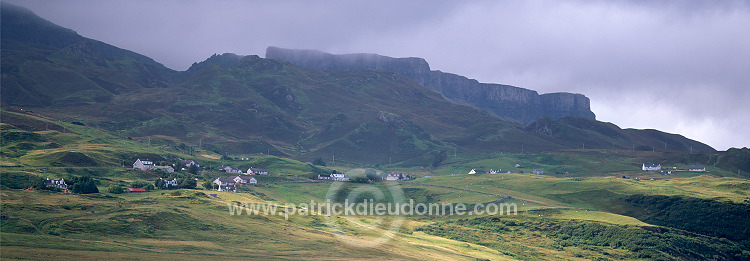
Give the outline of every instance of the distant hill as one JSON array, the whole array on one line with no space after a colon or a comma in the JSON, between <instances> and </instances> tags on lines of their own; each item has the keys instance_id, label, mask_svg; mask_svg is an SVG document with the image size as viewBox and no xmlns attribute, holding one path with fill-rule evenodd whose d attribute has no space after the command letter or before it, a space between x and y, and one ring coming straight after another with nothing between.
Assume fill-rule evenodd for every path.
<instances>
[{"instance_id":1,"label":"distant hill","mask_svg":"<svg viewBox=\"0 0 750 261\"><path fill-rule=\"evenodd\" d=\"M1 33L2 43L2 103L23 106L62 106L91 104L112 100L116 94L131 92L138 88L157 87L165 87L174 82L176 73L147 57L94 40L83 37L71 30L61 27L39 17L29 10L2 2L2 29Z\"/></svg>"},{"instance_id":2,"label":"distant hill","mask_svg":"<svg viewBox=\"0 0 750 261\"><path fill-rule=\"evenodd\" d=\"M301 68L279 60L231 54L214 55L182 72L173 71L145 56L78 35L73 31L53 24L25 9L3 3L2 8L2 106L17 106L48 117L103 128L119 135L183 148L190 144L225 155L264 153L310 161L321 158L356 164L399 164L411 166L439 166L450 152L467 157L481 157L493 152L546 151L586 147L593 149L622 148L653 148L661 151L666 140L668 150L689 150L714 151L709 146L680 136L654 131L623 130L613 125L582 118L552 119L571 114L564 111L573 104L588 111L588 98L577 94L536 95L533 91L513 87L541 102L549 98L546 105L561 113L527 127L477 108L447 100L447 95L439 93L402 74L386 70L326 70ZM358 58L385 59L380 56L354 56ZM408 59L406 66L421 61ZM544 112L544 108L532 109Z\"/></svg>"},{"instance_id":3,"label":"distant hill","mask_svg":"<svg viewBox=\"0 0 750 261\"><path fill-rule=\"evenodd\" d=\"M601 148L624 149L647 151L652 151L677 150L697 152L712 152L716 150L705 144L687 138L678 134L672 134L650 129L643 130L635 129L622 129L615 124L577 117L568 117L555 120L548 117L543 117L526 127L527 131L533 132L553 137L559 140L566 142L569 146L581 148Z\"/></svg>"}]
</instances>

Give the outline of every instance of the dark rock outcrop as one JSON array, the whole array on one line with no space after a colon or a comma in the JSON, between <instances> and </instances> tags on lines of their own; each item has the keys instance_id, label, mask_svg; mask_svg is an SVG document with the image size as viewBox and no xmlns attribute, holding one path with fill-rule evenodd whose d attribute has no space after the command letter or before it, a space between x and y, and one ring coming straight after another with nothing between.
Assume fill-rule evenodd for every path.
<instances>
[{"instance_id":1,"label":"dark rock outcrop","mask_svg":"<svg viewBox=\"0 0 750 261\"><path fill-rule=\"evenodd\" d=\"M440 93L446 98L455 102L476 107L503 119L524 124L528 124L543 116L548 116L555 119L572 116L595 119L594 113L590 111L589 100L585 95L569 93L552 93L540 95L535 91L508 85L483 83L459 75L437 71L431 71L428 63L423 58L395 58L373 54L352 54L336 55L314 50L297 50L274 47L267 47L266 58L274 59L288 62L296 66L313 69L349 71L376 71L380 70L394 72L409 78L422 85Z\"/></svg>"},{"instance_id":2,"label":"dark rock outcrop","mask_svg":"<svg viewBox=\"0 0 750 261\"><path fill-rule=\"evenodd\" d=\"M590 109L590 103L589 98L581 94L569 93L548 93L540 95L544 115L549 116L556 119L573 116L591 119L595 119L595 114Z\"/></svg>"}]
</instances>

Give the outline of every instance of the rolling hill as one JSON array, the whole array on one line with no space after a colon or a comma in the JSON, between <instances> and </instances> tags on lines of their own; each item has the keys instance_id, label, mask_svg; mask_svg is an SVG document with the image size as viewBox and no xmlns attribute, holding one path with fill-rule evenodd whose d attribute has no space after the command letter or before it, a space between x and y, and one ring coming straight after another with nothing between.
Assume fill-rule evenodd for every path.
<instances>
[{"instance_id":1,"label":"rolling hill","mask_svg":"<svg viewBox=\"0 0 750 261\"><path fill-rule=\"evenodd\" d=\"M750 186L747 180L727 177L700 176L649 181L608 177L556 177L516 173L445 175L392 184L381 182L366 184L327 182L308 179L320 168L292 160L263 155L253 156L248 160L217 160L180 153L168 145L158 145L120 137L96 128L38 117L30 112L3 110L0 174L2 257L34 259L64 258L89 259L114 258L147 259L178 258L188 260L211 258L234 259L290 259L321 260L341 259L456 260L511 260L588 259L592 260L703 259L743 260L750 256L746 223ZM402 191L404 197L422 203L465 204L472 208L481 203L500 202L518 205L518 215L453 215L403 216L401 224L385 242L374 247L361 247L381 237L389 224L388 219L376 216L294 215L284 216L290 209L284 204L327 200L332 190L347 192L369 190ZM106 191L109 187L149 183L165 175L186 175L185 171L171 174L120 168L120 161L143 157L166 161L182 158L193 158L208 166L224 165L266 167L275 174L258 178L262 184L244 189L246 194L193 189L155 190L150 192L117 194ZM632 159L623 156L597 155L593 149L556 155L534 154L507 155L495 162L469 163L500 166L519 160L525 165L550 167L554 162L571 163L561 157L576 158L575 165L616 165ZM73 180L81 175L94 178L101 193L74 194L43 190L21 190L45 178ZM229 209L240 203L254 203L279 206L281 214L236 214ZM206 180L228 174L206 169L195 177Z\"/></svg>"},{"instance_id":2,"label":"rolling hill","mask_svg":"<svg viewBox=\"0 0 750 261\"><path fill-rule=\"evenodd\" d=\"M41 18L26 9L1 2L2 78L0 120L0 256L4 259L249 260L750 260L750 175L750 148L717 151L703 143L660 131L626 129L593 119L581 94L537 95L538 100L568 99L568 103L501 104L478 95L462 102L448 96L448 85L424 85L437 78L412 78L427 75L471 82L463 76L426 71L419 75L380 69L313 68L253 55L216 54L184 71L174 71L145 56L84 37ZM312 201L340 203L369 198L379 203L397 201L469 208L465 214L343 215L302 205ZM266 168L273 174L253 176L259 184L237 187L237 193L219 191L209 182L230 175L217 167ZM400 171L413 179L406 181L357 180L349 183L318 179L318 175L344 172L354 178ZM64 179L73 186L82 181L99 189L97 194L46 188L46 179ZM149 159L160 165L174 165L178 172L136 170L129 166L137 159ZM203 168L179 170L180 159L198 160ZM660 163L666 171L640 171L641 163ZM178 187L156 188L160 179L180 179ZM508 212L496 214L483 213L493 205L506 204ZM535 91L496 86L496 90L513 90L534 97ZM544 117L513 118L526 110ZM145 193L123 193L124 188L149 188ZM505 117L486 108L512 108ZM693 165L707 166L708 172L686 171ZM544 169L544 175L532 174L534 169ZM368 54L374 60L387 58ZM182 185L194 181L197 187Z\"/></svg>"},{"instance_id":3,"label":"rolling hill","mask_svg":"<svg viewBox=\"0 0 750 261\"><path fill-rule=\"evenodd\" d=\"M695 158L681 158L686 153L619 150L572 150L544 153L499 153L499 157L471 162L449 162L435 171L439 175L445 170L479 167L511 169L514 163L522 163L519 169L546 168L550 174L539 175L512 173L492 174L423 176L421 171L405 171L421 178L399 183L374 182L365 184L312 180L316 174L329 173L335 168L352 173L348 168L315 166L294 160L265 155L254 155L244 159L211 159L220 156L198 148L186 150L172 144L121 137L92 126L46 118L34 112L3 109L0 113L1 123L0 172L2 257L34 259L92 259L111 258L154 259L177 258L191 260L210 258L235 259L292 259L329 260L333 259L490 260L606 259L627 260L656 259L707 259L742 260L750 256L746 224L750 185L745 178L719 177L727 172L712 168L710 174L685 177L629 170L632 176L655 177L659 180L622 179L617 174L645 159L682 166L710 161L733 164L748 161L740 156L748 149L715 154L693 154ZM284 204L343 199L330 194L332 190L340 195L372 190L401 191L405 198L421 203L465 204L471 208L484 204L499 202L518 205L518 215L448 215L406 216L387 241L374 247L361 247L383 236L390 222L377 216L294 215L284 216L290 209ZM154 190L149 192L117 194L108 189L153 183L159 177L189 175L187 170L176 173L136 170L120 165L144 157L160 162L175 162L180 158L195 159L210 167L195 175L201 183L228 175L214 169L220 165L269 168L274 174L266 177L255 176L261 184L233 193L199 189ZM46 178L72 180L82 176L91 177L101 192L92 194L67 193L45 190L23 190ZM238 215L230 210L239 203L254 203L278 206L282 212ZM406 129L414 128L391 114L378 116ZM569 169L573 167L580 171L569 174L555 173L555 169Z\"/></svg>"}]
</instances>

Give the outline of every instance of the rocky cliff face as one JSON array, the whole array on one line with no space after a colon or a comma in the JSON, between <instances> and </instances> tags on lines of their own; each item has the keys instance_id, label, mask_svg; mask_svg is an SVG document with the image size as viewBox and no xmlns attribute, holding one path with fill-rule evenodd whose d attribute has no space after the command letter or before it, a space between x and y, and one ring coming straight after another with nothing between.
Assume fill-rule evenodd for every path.
<instances>
[{"instance_id":1,"label":"rocky cliff face","mask_svg":"<svg viewBox=\"0 0 750 261\"><path fill-rule=\"evenodd\" d=\"M287 49L275 47L268 47L266 51L266 58L284 61L291 63L296 66L305 68L326 70L349 71L383 71L396 72L420 83L423 84L429 79L430 70L429 64L422 58L395 58L373 54L350 54L336 55L314 50L301 50Z\"/></svg>"},{"instance_id":2,"label":"rocky cliff face","mask_svg":"<svg viewBox=\"0 0 750 261\"><path fill-rule=\"evenodd\" d=\"M482 83L459 75L437 71L431 71L429 65L423 58L395 58L373 54L355 54L335 55L318 51L285 49L276 47L267 47L266 58L274 59L289 62L296 66L306 68L328 70L358 71L365 70L381 70L395 72L407 77L426 87L438 92L448 99L460 103L476 107L506 120L528 124L543 116L548 116L556 119L569 116L575 116L594 119L596 115L590 110L589 99L585 96L580 94L564 93L552 93L540 95L535 91L508 85Z\"/></svg>"},{"instance_id":3,"label":"rocky cliff face","mask_svg":"<svg viewBox=\"0 0 750 261\"><path fill-rule=\"evenodd\" d=\"M540 96L544 115L546 115L556 119L571 116L575 116L590 119L595 119L595 114L590 109L590 102L589 98L581 94L567 93L548 93Z\"/></svg>"}]
</instances>

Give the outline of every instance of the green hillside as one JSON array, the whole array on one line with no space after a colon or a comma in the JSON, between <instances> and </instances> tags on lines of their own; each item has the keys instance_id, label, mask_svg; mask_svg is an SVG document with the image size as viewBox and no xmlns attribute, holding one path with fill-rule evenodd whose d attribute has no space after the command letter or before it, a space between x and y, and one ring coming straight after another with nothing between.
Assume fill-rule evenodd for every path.
<instances>
[{"instance_id":1,"label":"green hillside","mask_svg":"<svg viewBox=\"0 0 750 261\"><path fill-rule=\"evenodd\" d=\"M726 259L743 259L749 256L744 214L750 201L748 180L713 176L676 177L660 180L637 180L612 177L559 177L528 174L475 174L446 175L393 184L377 182L369 184L324 182L309 179L319 174L340 171L356 173L345 166L322 167L268 155L249 155L239 159L225 157L197 148L185 153L172 144L133 140L92 127L38 117L29 112L3 110L0 193L2 197L0 232L3 236L3 258L71 258L202 259L209 257L236 259L309 259L370 258L432 260L517 259L535 260L560 259L685 259L715 257ZM464 204L470 208L493 202L516 204L519 215L476 216L468 215L408 216L402 218L396 232L376 248L363 248L343 242L371 242L389 231L389 223L376 216L287 215L289 209L278 214L252 215L232 215L227 204L260 203L283 206L288 203L339 201L356 191L374 188L383 191L401 191L405 198L422 203ZM152 184L159 177L196 177L201 182L229 175L207 168L194 176L187 171L169 173L121 168L121 164L129 165L134 159L145 157L165 165L179 158L194 159L207 166L229 165L242 168L257 167L268 168L273 174L267 177L257 176L260 184L233 193L204 190L199 184L196 189L159 190L143 193L120 194L109 192L112 187L127 187ZM559 152L554 154L511 154L493 159L462 163L447 162L438 172L478 164L493 166L520 162L528 167L563 165L630 167L621 163L627 153L605 155L603 150ZM80 177L91 177L101 193L73 194L44 190L21 191L47 178L74 180ZM689 222L692 215L701 215L708 223ZM735 224L735 228L721 225L724 230L713 229L712 224ZM650 208L646 202L658 202L664 207ZM600 237L612 232L620 237ZM425 174L402 169L418 176Z\"/></svg>"},{"instance_id":2,"label":"green hillside","mask_svg":"<svg viewBox=\"0 0 750 261\"><path fill-rule=\"evenodd\" d=\"M450 102L441 95L399 74L382 71L335 71L304 69L276 60L230 54L215 55L183 72L173 71L147 57L82 36L43 19L25 9L2 2L2 76L0 124L0 259L57 260L61 259L196 260L217 259L248 260L749 260L750 252L750 148L721 151L679 135L652 130L621 129L614 124L579 118L542 118L528 126L504 121L475 108ZM406 215L336 214L349 203L414 204ZM222 191L211 181L236 175L219 167L267 169L271 175L251 175L258 183L236 186L236 193ZM136 159L148 160L173 171L132 169ZM65 179L69 189L48 188L48 179ZM465 211L419 214L433 206ZM331 174L346 174L351 182L318 179ZM640 171L643 163L661 164L661 171ZM384 181L389 173L402 174L410 180ZM342 204L329 208L314 208L312 202ZM689 166L706 166L706 172L688 171ZM187 166L183 160L194 160L201 166ZM166 179L178 183L166 187Z\"/></svg>"}]
</instances>

